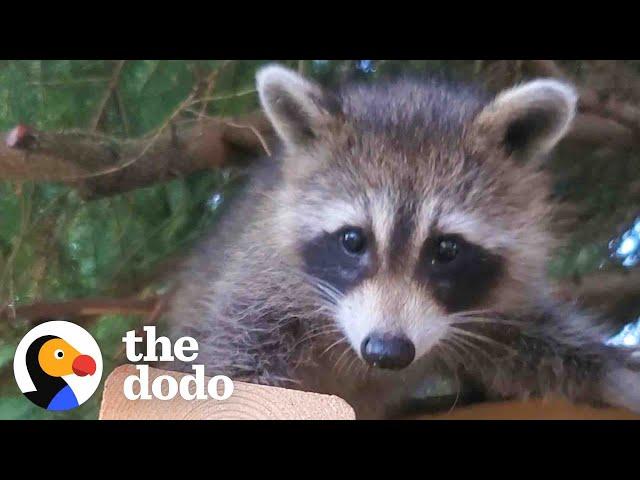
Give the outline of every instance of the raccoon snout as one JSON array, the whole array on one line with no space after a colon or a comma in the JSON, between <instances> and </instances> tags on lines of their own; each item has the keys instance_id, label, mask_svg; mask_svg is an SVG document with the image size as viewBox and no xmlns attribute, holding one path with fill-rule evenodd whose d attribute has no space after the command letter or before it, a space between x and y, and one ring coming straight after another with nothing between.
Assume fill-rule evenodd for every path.
<instances>
[{"instance_id":1,"label":"raccoon snout","mask_svg":"<svg viewBox=\"0 0 640 480\"><path fill-rule=\"evenodd\" d=\"M415 348L413 344L406 336L397 334L385 333L373 333L364 339L361 345L361 353L363 358L369 365L384 369L393 369L397 370L407 367L413 360L415 356Z\"/></svg>"}]
</instances>

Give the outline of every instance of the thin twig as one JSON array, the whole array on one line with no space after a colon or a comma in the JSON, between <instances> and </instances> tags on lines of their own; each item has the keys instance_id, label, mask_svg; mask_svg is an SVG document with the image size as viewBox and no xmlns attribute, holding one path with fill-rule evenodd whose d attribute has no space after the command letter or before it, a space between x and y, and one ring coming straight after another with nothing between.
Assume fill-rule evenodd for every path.
<instances>
[{"instance_id":1,"label":"thin twig","mask_svg":"<svg viewBox=\"0 0 640 480\"><path fill-rule=\"evenodd\" d=\"M153 147L164 132L168 128L172 125L176 117L182 113L193 101L199 94L199 90L196 85L186 99L181 102L166 120L156 131L151 137L149 141L145 146L140 153L122 164L111 167L98 172L96 172L71 179L72 180L95 178L122 170L132 165L141 158ZM226 61L217 71L225 67L230 61ZM215 77L214 75L215 71L209 77Z\"/></svg>"},{"instance_id":2,"label":"thin twig","mask_svg":"<svg viewBox=\"0 0 640 480\"><path fill-rule=\"evenodd\" d=\"M124 60L119 60L116 64L112 73L112 75L96 113L91 123L90 129L93 131L97 130L104 113L107 104L117 87L123 67L126 61Z\"/></svg>"},{"instance_id":3,"label":"thin twig","mask_svg":"<svg viewBox=\"0 0 640 480\"><path fill-rule=\"evenodd\" d=\"M73 79L54 81L35 81L27 82L28 85L31 85L45 87L65 87L84 84L105 83L109 82L110 78L82 78L80 79Z\"/></svg>"},{"instance_id":4,"label":"thin twig","mask_svg":"<svg viewBox=\"0 0 640 480\"><path fill-rule=\"evenodd\" d=\"M266 141L263 136L254 126L250 125L241 125L237 124L227 121L226 124L234 128L250 129L258 139L267 155L270 156L272 155Z\"/></svg>"},{"instance_id":5,"label":"thin twig","mask_svg":"<svg viewBox=\"0 0 640 480\"><path fill-rule=\"evenodd\" d=\"M581 111L587 113L591 113L606 119L613 120L622 126L631 130L636 137L640 137L640 111L637 107L617 100L612 98L602 99L600 93L594 89L583 86L579 87L579 106ZM529 64L537 74L548 76L569 81L575 83L554 60L530 60Z\"/></svg>"},{"instance_id":6,"label":"thin twig","mask_svg":"<svg viewBox=\"0 0 640 480\"><path fill-rule=\"evenodd\" d=\"M124 131L126 136L129 137L130 133L129 121L127 116L125 107L119 87L115 91L115 96L118 106L118 108L122 122Z\"/></svg>"},{"instance_id":7,"label":"thin twig","mask_svg":"<svg viewBox=\"0 0 640 480\"><path fill-rule=\"evenodd\" d=\"M216 85L217 80L221 72L230 64L231 60L226 60L217 68L211 72L207 80L207 86L204 93L200 96L203 98L210 97L214 90ZM204 114L207 110L209 102L208 100L204 100L201 106L200 115Z\"/></svg>"},{"instance_id":8,"label":"thin twig","mask_svg":"<svg viewBox=\"0 0 640 480\"><path fill-rule=\"evenodd\" d=\"M167 310L170 293L167 294L156 297L156 301L154 307L148 314L140 326L135 329L136 336L140 336L144 337L146 333L143 326L156 325L160 318ZM125 352L125 344L123 343L113 356L114 361L121 358Z\"/></svg>"},{"instance_id":9,"label":"thin twig","mask_svg":"<svg viewBox=\"0 0 640 480\"><path fill-rule=\"evenodd\" d=\"M206 97L202 97L193 101L193 104L197 104L203 102L210 102L231 99L239 97L254 94L258 91L254 88L243 90L235 93Z\"/></svg>"}]
</instances>

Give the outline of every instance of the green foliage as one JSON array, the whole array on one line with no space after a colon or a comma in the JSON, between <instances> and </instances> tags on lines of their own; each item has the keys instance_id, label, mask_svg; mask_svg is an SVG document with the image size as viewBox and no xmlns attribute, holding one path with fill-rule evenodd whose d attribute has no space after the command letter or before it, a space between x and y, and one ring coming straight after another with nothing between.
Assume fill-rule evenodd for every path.
<instances>
[{"instance_id":1,"label":"green foliage","mask_svg":"<svg viewBox=\"0 0 640 480\"><path fill-rule=\"evenodd\" d=\"M200 174L117 196L90 202L82 201L74 190L62 185L0 182L0 292L2 304L18 306L41 300L62 300L105 295L128 295L143 288L147 277L159 263L184 248L213 222L218 206L210 201L212 194L231 195L234 185L230 171L218 171ZM44 130L88 129L96 115L115 67L111 61L10 61L0 64L0 130L8 130L19 122ZM112 95L106 103L99 130L111 135L138 137L153 132L177 109L193 89L200 76L205 77L223 62L134 61L125 63L118 82L119 100ZM12 356L18 341L26 331L16 323L0 325L0 418L56 418L32 406L18 391L12 376ZM243 94L239 105L233 105L233 94L252 85L254 69L259 61L221 72L219 85L209 94L230 97L218 106L213 100L203 114L238 113L256 108L255 94ZM88 327L105 350L105 373L111 369L107 359L116 354L123 333L141 320L115 316L102 318ZM93 401L65 416L96 417L98 402ZM201 105L188 105L199 112Z\"/></svg>"}]
</instances>

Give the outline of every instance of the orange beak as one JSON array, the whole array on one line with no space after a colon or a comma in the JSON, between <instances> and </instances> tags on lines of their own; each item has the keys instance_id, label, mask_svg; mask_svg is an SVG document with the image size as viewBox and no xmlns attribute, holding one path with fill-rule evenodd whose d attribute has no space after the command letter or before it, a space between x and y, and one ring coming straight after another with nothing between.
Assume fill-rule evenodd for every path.
<instances>
[{"instance_id":1,"label":"orange beak","mask_svg":"<svg viewBox=\"0 0 640 480\"><path fill-rule=\"evenodd\" d=\"M96 370L96 364L93 358L87 355L80 355L74 359L72 365L72 369L75 374L79 376L83 376L90 375L94 374Z\"/></svg>"}]
</instances>

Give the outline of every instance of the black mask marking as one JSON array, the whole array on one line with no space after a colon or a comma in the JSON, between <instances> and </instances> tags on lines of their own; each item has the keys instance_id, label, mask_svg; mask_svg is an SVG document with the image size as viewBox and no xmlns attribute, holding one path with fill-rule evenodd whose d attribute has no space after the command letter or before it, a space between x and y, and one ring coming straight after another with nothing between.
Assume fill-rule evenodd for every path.
<instances>
[{"instance_id":1,"label":"black mask marking","mask_svg":"<svg viewBox=\"0 0 640 480\"><path fill-rule=\"evenodd\" d=\"M425 283L432 292L435 298L451 313L464 310L479 304L488 296L503 271L503 261L501 257L479 246L468 242L461 235L451 235L443 236L435 234L426 240L421 250L415 274L417 280ZM455 241L457 245L457 253L454 259L446 262L438 262L438 249L442 238Z\"/></svg>"},{"instance_id":2,"label":"black mask marking","mask_svg":"<svg viewBox=\"0 0 640 480\"><path fill-rule=\"evenodd\" d=\"M350 254L343 247L341 243L341 232L323 233L301 247L301 252L306 272L317 278L325 281L344 293L375 273L377 261L375 251L375 243L372 234L365 230L367 237L366 251L360 255Z\"/></svg>"}]
</instances>

